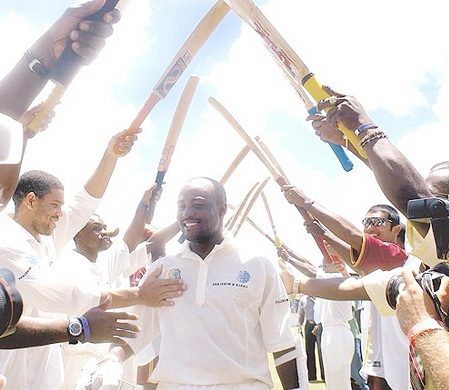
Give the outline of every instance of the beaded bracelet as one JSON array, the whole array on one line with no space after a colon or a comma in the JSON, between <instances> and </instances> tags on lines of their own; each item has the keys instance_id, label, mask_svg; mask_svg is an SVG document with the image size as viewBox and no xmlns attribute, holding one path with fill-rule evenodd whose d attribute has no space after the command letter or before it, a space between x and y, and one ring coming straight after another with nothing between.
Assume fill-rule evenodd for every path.
<instances>
[{"instance_id":1,"label":"beaded bracelet","mask_svg":"<svg viewBox=\"0 0 449 390\"><path fill-rule=\"evenodd\" d=\"M416 338L422 334L431 330L444 330L442 324L435 319L434 318L430 318L425 320L424 320L416 324L409 330L407 335L410 345L415 346L415 342Z\"/></svg>"},{"instance_id":2,"label":"beaded bracelet","mask_svg":"<svg viewBox=\"0 0 449 390\"><path fill-rule=\"evenodd\" d=\"M384 138L388 137L387 136L383 131L379 130L366 135L359 143L359 146L362 148L368 144L368 143L378 139Z\"/></svg>"}]
</instances>

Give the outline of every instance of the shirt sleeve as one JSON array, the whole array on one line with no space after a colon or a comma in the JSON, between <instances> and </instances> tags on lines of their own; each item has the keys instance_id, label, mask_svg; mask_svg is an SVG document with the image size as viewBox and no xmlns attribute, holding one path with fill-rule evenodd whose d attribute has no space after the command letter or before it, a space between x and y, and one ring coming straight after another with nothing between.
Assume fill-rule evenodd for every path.
<instances>
[{"instance_id":1,"label":"shirt sleeve","mask_svg":"<svg viewBox=\"0 0 449 390\"><path fill-rule=\"evenodd\" d=\"M295 346L295 340L290 328L290 308L287 293L275 267L266 259L266 274L265 289L260 311L260 319L262 335L267 352L278 352Z\"/></svg>"},{"instance_id":2,"label":"shirt sleeve","mask_svg":"<svg viewBox=\"0 0 449 390\"><path fill-rule=\"evenodd\" d=\"M390 270L403 265L407 258L406 252L395 243L384 242L368 234L363 234L363 242L361 250L357 258L354 258L353 251L350 252L352 266L366 274L372 272L378 269L385 270Z\"/></svg>"}]
</instances>

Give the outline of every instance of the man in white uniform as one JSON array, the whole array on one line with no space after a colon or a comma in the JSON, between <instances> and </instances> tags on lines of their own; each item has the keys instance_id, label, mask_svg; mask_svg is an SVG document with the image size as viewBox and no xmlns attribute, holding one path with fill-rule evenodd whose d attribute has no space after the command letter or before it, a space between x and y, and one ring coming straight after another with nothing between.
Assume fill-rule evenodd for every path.
<instances>
[{"instance_id":1,"label":"man in white uniform","mask_svg":"<svg viewBox=\"0 0 449 390\"><path fill-rule=\"evenodd\" d=\"M143 305L135 308L140 315L141 337L127 347L114 346L99 364L92 377L94 390L108 383L118 385L117 373L121 362L133 353L138 352L160 334L161 338L159 361L151 379L158 382L158 390L175 389L268 389L273 387L268 365L267 352L274 353L276 366L284 389L300 388L296 366L295 340L289 326L290 310L287 295L274 265L265 258L239 250L231 238L223 235L223 219L227 209L225 192L221 184L209 178L196 178L186 184L179 194L177 219L186 240L179 254L162 258L155 262L163 265L163 278L183 278L189 288L170 310L147 310Z\"/></svg>"},{"instance_id":2,"label":"man in white uniform","mask_svg":"<svg viewBox=\"0 0 449 390\"><path fill-rule=\"evenodd\" d=\"M51 265L56 262L62 248L85 224L94 211L107 186L119 157L128 153L138 136L130 135L122 138L122 131L111 139L96 171L76 198L72 206L63 211L64 191L61 182L52 175L39 171L32 171L22 175L13 196L15 211L13 216L3 215L0 222L0 265L11 270L15 275L18 289L24 302L23 314L38 317L48 317L56 313L76 313L81 314L104 301L108 296L112 298L112 306L119 307L140 303L147 293L134 289L124 289L116 291L86 290L80 285L76 284L59 272L55 272ZM0 351L0 365L2 373L9 379L5 389L17 389L50 390L57 389L62 381L61 353L58 345L47 346L7 351ZM159 296L157 300L162 301L166 296ZM73 334L75 343L77 334ZM119 150L122 154L118 154L115 150Z\"/></svg>"},{"instance_id":3,"label":"man in white uniform","mask_svg":"<svg viewBox=\"0 0 449 390\"><path fill-rule=\"evenodd\" d=\"M322 324L321 346L325 373L327 390L351 390L351 364L354 352L354 337L350 329L349 322L353 318L352 309L352 301L334 301L325 299L317 298L315 302L315 322ZM332 263L323 261L323 272L317 269L317 278L324 278L341 276Z\"/></svg>"}]
</instances>

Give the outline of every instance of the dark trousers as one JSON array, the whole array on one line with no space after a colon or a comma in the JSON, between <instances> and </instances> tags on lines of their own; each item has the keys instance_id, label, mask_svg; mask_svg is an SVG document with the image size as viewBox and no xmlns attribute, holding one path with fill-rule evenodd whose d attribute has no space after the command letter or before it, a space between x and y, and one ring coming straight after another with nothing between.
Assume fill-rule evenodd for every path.
<instances>
[{"instance_id":1,"label":"dark trousers","mask_svg":"<svg viewBox=\"0 0 449 390\"><path fill-rule=\"evenodd\" d=\"M304 328L305 348L307 357L307 361L308 377L309 381L317 379L316 360L315 349L317 346L317 337L311 333L316 324L310 321L306 321ZM322 367L321 370L322 378L324 381L324 371Z\"/></svg>"}]
</instances>

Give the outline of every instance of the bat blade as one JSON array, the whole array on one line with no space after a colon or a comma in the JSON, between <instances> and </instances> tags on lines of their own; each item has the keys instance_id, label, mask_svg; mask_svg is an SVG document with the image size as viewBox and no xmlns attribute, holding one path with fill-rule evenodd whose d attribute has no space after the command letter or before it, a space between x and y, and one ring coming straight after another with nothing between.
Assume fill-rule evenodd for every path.
<instances>
[{"instance_id":1,"label":"bat blade","mask_svg":"<svg viewBox=\"0 0 449 390\"><path fill-rule=\"evenodd\" d=\"M225 0L231 9L261 37L265 46L288 76L293 82L299 86L303 85L305 88L317 102L330 96L323 90L321 85L313 74L293 49L252 0ZM366 158L366 155L358 144L357 138L353 132L339 124L339 128L353 145L362 157Z\"/></svg>"},{"instance_id":2,"label":"bat blade","mask_svg":"<svg viewBox=\"0 0 449 390\"><path fill-rule=\"evenodd\" d=\"M250 149L246 144L244 147L239 153L233 161L227 170L222 177L220 181L221 184L224 185L230 177L241 162L246 156L249 153Z\"/></svg>"},{"instance_id":3,"label":"bat blade","mask_svg":"<svg viewBox=\"0 0 449 390\"><path fill-rule=\"evenodd\" d=\"M219 0L207 13L201 20L175 55L173 59L167 67L162 75L156 83L149 97L136 116L129 127L128 132L135 133L140 126L158 102L164 99L192 61L194 57L224 18L229 13L230 9L228 5L223 1Z\"/></svg>"},{"instance_id":4,"label":"bat blade","mask_svg":"<svg viewBox=\"0 0 449 390\"><path fill-rule=\"evenodd\" d=\"M187 115L188 110L192 101L199 82L199 77L195 76L191 76L188 81L183 91L174 114L170 128L167 136L159 163L155 182L159 188L161 187L166 173L169 167L179 136ZM146 223L150 224L153 218L156 204L156 200L159 192L155 189L152 194L146 216Z\"/></svg>"}]
</instances>

